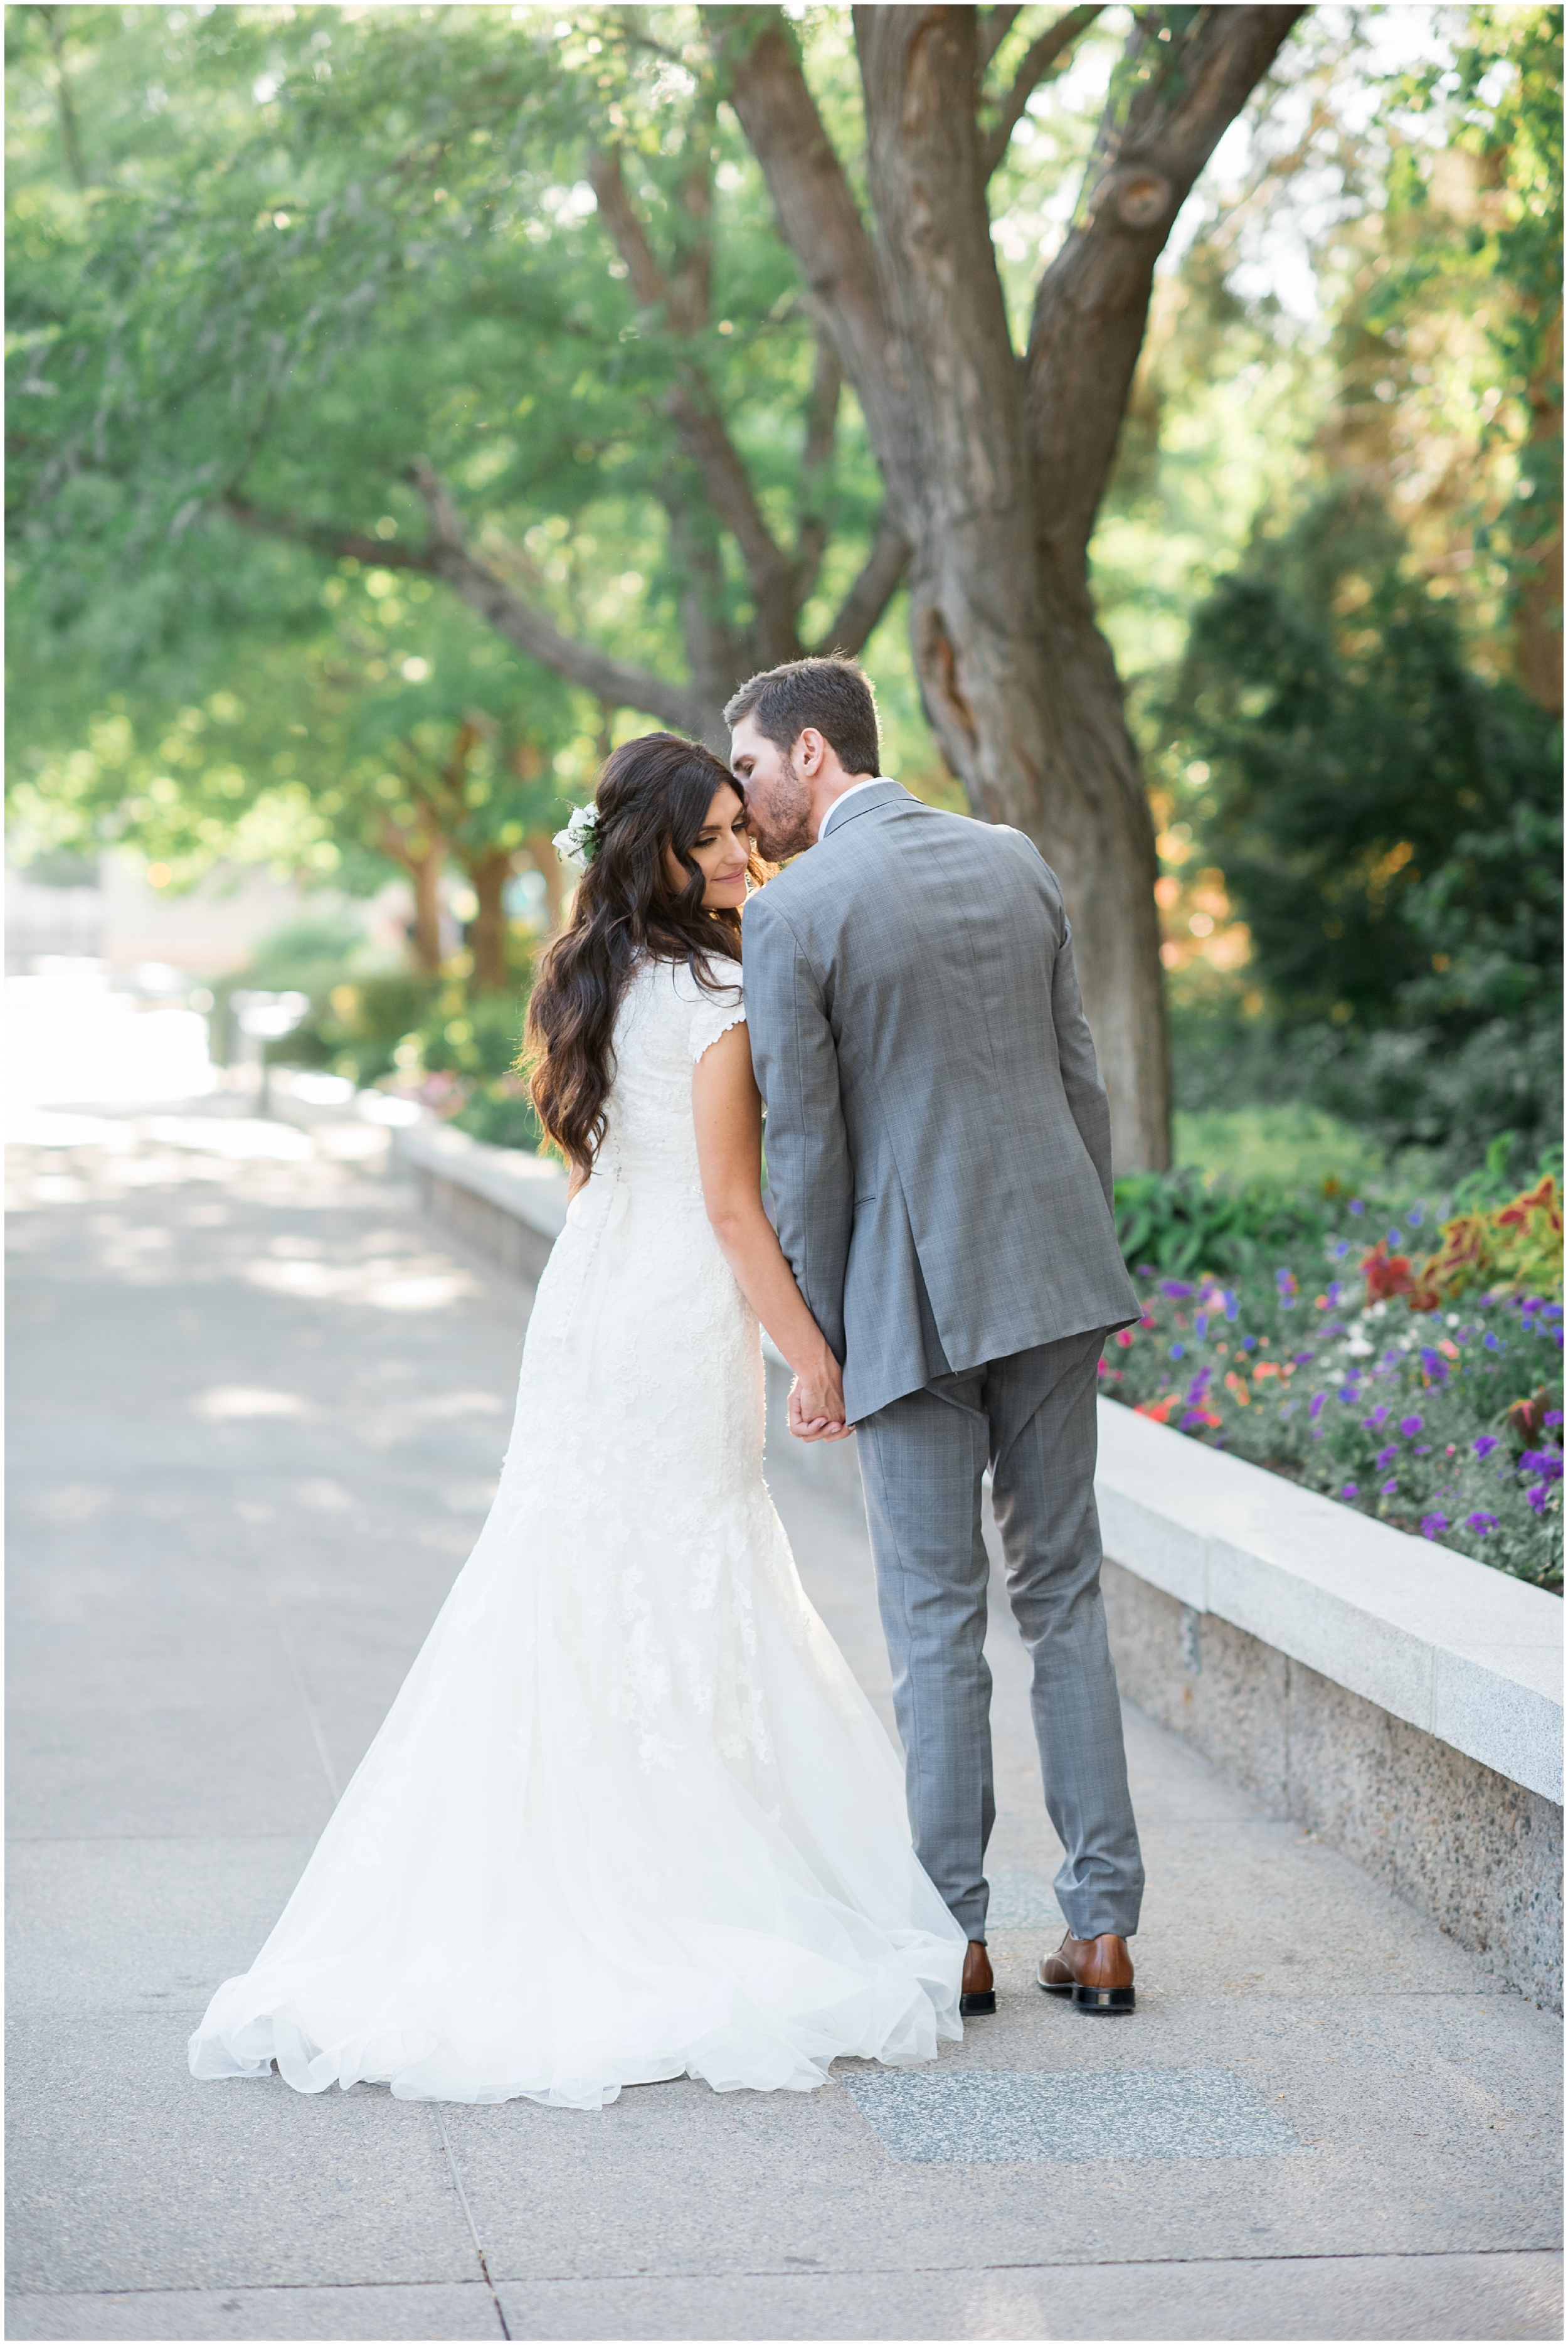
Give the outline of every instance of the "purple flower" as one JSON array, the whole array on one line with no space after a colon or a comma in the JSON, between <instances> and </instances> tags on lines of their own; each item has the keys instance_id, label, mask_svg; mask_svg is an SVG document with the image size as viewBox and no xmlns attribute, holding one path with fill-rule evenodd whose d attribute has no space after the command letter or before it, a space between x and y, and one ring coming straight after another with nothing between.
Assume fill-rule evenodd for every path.
<instances>
[{"instance_id":1,"label":"purple flower","mask_svg":"<svg viewBox=\"0 0 1568 2345\"><path fill-rule=\"evenodd\" d=\"M1563 1453L1559 1450L1535 1450L1523 1452L1520 1460L1520 1470L1529 1470L1549 1480L1562 1479L1563 1468Z\"/></svg>"},{"instance_id":2,"label":"purple flower","mask_svg":"<svg viewBox=\"0 0 1568 2345\"><path fill-rule=\"evenodd\" d=\"M1483 1340L1484 1347L1492 1351L1497 1351L1502 1348L1499 1337L1492 1332L1488 1331L1485 1335Z\"/></svg>"},{"instance_id":3,"label":"purple flower","mask_svg":"<svg viewBox=\"0 0 1568 2345\"><path fill-rule=\"evenodd\" d=\"M1194 1289L1191 1284L1174 1280L1168 1279L1160 1281L1160 1292L1168 1298L1174 1300L1185 1299L1193 1294Z\"/></svg>"},{"instance_id":4,"label":"purple flower","mask_svg":"<svg viewBox=\"0 0 1568 2345\"><path fill-rule=\"evenodd\" d=\"M1360 1216L1365 1213L1366 1208L1364 1202L1359 1199L1351 1200L1348 1209L1352 1215Z\"/></svg>"},{"instance_id":5,"label":"purple flower","mask_svg":"<svg viewBox=\"0 0 1568 2345\"><path fill-rule=\"evenodd\" d=\"M1200 1312L1195 1315L1194 1325L1194 1332L1197 1338L1202 1340L1207 1336L1208 1316L1206 1313Z\"/></svg>"},{"instance_id":6,"label":"purple flower","mask_svg":"<svg viewBox=\"0 0 1568 2345\"><path fill-rule=\"evenodd\" d=\"M1423 1419L1419 1416L1412 1415L1400 1419L1399 1431L1407 1437L1412 1437L1423 1429Z\"/></svg>"},{"instance_id":7,"label":"purple flower","mask_svg":"<svg viewBox=\"0 0 1568 2345\"><path fill-rule=\"evenodd\" d=\"M1398 1454L1397 1445L1390 1445L1379 1452L1374 1461L1377 1469L1384 1469L1395 1459Z\"/></svg>"},{"instance_id":8,"label":"purple flower","mask_svg":"<svg viewBox=\"0 0 1568 2345\"><path fill-rule=\"evenodd\" d=\"M1489 1434L1483 1434L1476 1438L1472 1445L1474 1456L1479 1459L1485 1459L1498 1446L1498 1436Z\"/></svg>"},{"instance_id":9,"label":"purple flower","mask_svg":"<svg viewBox=\"0 0 1568 2345\"><path fill-rule=\"evenodd\" d=\"M1239 1315L1239 1295L1234 1291L1225 1290L1223 1294L1224 1307L1226 1319L1229 1322L1234 1322Z\"/></svg>"},{"instance_id":10,"label":"purple flower","mask_svg":"<svg viewBox=\"0 0 1568 2345\"><path fill-rule=\"evenodd\" d=\"M1545 1483L1538 1483L1530 1488L1526 1494L1527 1502L1537 1515L1543 1513L1548 1501L1548 1490Z\"/></svg>"},{"instance_id":11,"label":"purple flower","mask_svg":"<svg viewBox=\"0 0 1568 2345\"><path fill-rule=\"evenodd\" d=\"M1206 1416L1201 1409L1190 1409L1181 1418L1181 1429L1189 1430L1204 1424Z\"/></svg>"},{"instance_id":12,"label":"purple flower","mask_svg":"<svg viewBox=\"0 0 1568 2345\"><path fill-rule=\"evenodd\" d=\"M1447 1518L1440 1513L1432 1513L1422 1517L1420 1525L1421 1534L1430 1540L1434 1540L1448 1528Z\"/></svg>"},{"instance_id":13,"label":"purple flower","mask_svg":"<svg viewBox=\"0 0 1568 2345\"><path fill-rule=\"evenodd\" d=\"M1362 1424L1369 1428L1374 1428L1381 1426L1390 1415L1390 1408L1388 1405L1380 1404L1373 1408Z\"/></svg>"},{"instance_id":14,"label":"purple flower","mask_svg":"<svg viewBox=\"0 0 1568 2345\"><path fill-rule=\"evenodd\" d=\"M1483 1538L1497 1527L1498 1519L1496 1516L1478 1509L1465 1518L1465 1528L1479 1537Z\"/></svg>"},{"instance_id":15,"label":"purple flower","mask_svg":"<svg viewBox=\"0 0 1568 2345\"><path fill-rule=\"evenodd\" d=\"M1169 1356L1174 1359L1181 1359L1185 1355L1185 1347L1179 1342L1173 1342L1169 1348Z\"/></svg>"},{"instance_id":16,"label":"purple flower","mask_svg":"<svg viewBox=\"0 0 1568 2345\"><path fill-rule=\"evenodd\" d=\"M1354 1404L1359 1396L1357 1386L1349 1384L1340 1389L1336 1396L1342 1405L1350 1406Z\"/></svg>"},{"instance_id":17,"label":"purple flower","mask_svg":"<svg viewBox=\"0 0 1568 2345\"><path fill-rule=\"evenodd\" d=\"M1341 1283L1338 1281L1330 1282L1328 1291L1328 1299L1330 1308L1337 1307L1340 1300L1342 1292Z\"/></svg>"},{"instance_id":18,"label":"purple flower","mask_svg":"<svg viewBox=\"0 0 1568 2345\"><path fill-rule=\"evenodd\" d=\"M1563 1410L1548 1410L1544 1415L1543 1423L1548 1427L1561 1426L1564 1421Z\"/></svg>"},{"instance_id":19,"label":"purple flower","mask_svg":"<svg viewBox=\"0 0 1568 2345\"><path fill-rule=\"evenodd\" d=\"M1320 1393L1312 1397L1309 1413L1314 1424L1320 1415L1325 1404L1326 1395Z\"/></svg>"},{"instance_id":20,"label":"purple flower","mask_svg":"<svg viewBox=\"0 0 1568 2345\"><path fill-rule=\"evenodd\" d=\"M1423 1369L1435 1381L1441 1384L1446 1380L1448 1373L1448 1365L1436 1350L1429 1346L1422 1346L1420 1355Z\"/></svg>"},{"instance_id":21,"label":"purple flower","mask_svg":"<svg viewBox=\"0 0 1568 2345\"><path fill-rule=\"evenodd\" d=\"M1249 1335L1240 1339L1239 1349L1245 1353L1249 1353L1257 1346L1259 1339L1254 1335Z\"/></svg>"},{"instance_id":22,"label":"purple flower","mask_svg":"<svg viewBox=\"0 0 1568 2345\"><path fill-rule=\"evenodd\" d=\"M1353 1500L1359 1497L1359 1486L1354 1482L1347 1482L1341 1488L1339 1494L1341 1499L1348 1500Z\"/></svg>"},{"instance_id":23,"label":"purple flower","mask_svg":"<svg viewBox=\"0 0 1568 2345\"><path fill-rule=\"evenodd\" d=\"M1380 1487L1380 1495L1387 1496L1395 1494L1398 1488L1397 1477L1389 1479Z\"/></svg>"},{"instance_id":24,"label":"purple flower","mask_svg":"<svg viewBox=\"0 0 1568 2345\"><path fill-rule=\"evenodd\" d=\"M1350 1249L1349 1240L1340 1240L1335 1243L1330 1250L1334 1260L1342 1260Z\"/></svg>"},{"instance_id":25,"label":"purple flower","mask_svg":"<svg viewBox=\"0 0 1568 2345\"><path fill-rule=\"evenodd\" d=\"M1389 1231L1387 1234L1387 1242L1391 1249L1398 1248L1402 1243L1402 1233L1396 1227Z\"/></svg>"},{"instance_id":26,"label":"purple flower","mask_svg":"<svg viewBox=\"0 0 1568 2345\"><path fill-rule=\"evenodd\" d=\"M1423 1206L1419 1203L1408 1212L1406 1218L1408 1226L1412 1229L1421 1228L1423 1217Z\"/></svg>"},{"instance_id":27,"label":"purple flower","mask_svg":"<svg viewBox=\"0 0 1568 2345\"><path fill-rule=\"evenodd\" d=\"M1155 1266L1150 1264L1141 1264L1137 1267L1136 1275L1139 1277L1151 1277L1155 1275Z\"/></svg>"}]
</instances>

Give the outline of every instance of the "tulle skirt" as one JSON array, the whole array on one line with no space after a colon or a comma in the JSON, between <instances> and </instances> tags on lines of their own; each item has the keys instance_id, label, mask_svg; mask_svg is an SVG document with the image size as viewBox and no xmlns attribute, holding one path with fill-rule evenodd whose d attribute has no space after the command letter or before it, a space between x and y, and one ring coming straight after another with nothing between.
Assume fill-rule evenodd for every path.
<instances>
[{"instance_id":1,"label":"tulle skirt","mask_svg":"<svg viewBox=\"0 0 1568 2345\"><path fill-rule=\"evenodd\" d=\"M667 1292L647 1297L669 1349L655 1360L613 1305L639 1238L637 1212L599 1202L568 1228L546 1273L526 1351L513 1438L492 1512L395 1702L254 1966L219 1988L189 2046L197 2078L281 2076L301 2092L378 2081L403 2098L602 2107L625 2086L690 2074L717 2089L809 2090L844 2054L908 2066L961 2035L957 1996L966 1941L913 1854L897 1754L804 1591L762 1473L762 1367L756 1326L713 1251L668 1264Z\"/></svg>"}]
</instances>

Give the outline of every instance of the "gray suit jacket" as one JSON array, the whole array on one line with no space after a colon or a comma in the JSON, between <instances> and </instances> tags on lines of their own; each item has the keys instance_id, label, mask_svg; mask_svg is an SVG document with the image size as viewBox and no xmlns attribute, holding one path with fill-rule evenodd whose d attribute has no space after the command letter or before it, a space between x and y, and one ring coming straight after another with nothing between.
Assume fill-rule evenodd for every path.
<instances>
[{"instance_id":1,"label":"gray suit jacket","mask_svg":"<svg viewBox=\"0 0 1568 2345\"><path fill-rule=\"evenodd\" d=\"M1021 832L932 810L890 780L849 799L823 840L750 899L744 919L744 990L754 1062L766 1108L766 1158L775 1227L806 1302L844 1365L846 1408L858 1419L948 1370L960 1370L1072 1334L1129 1323L1138 1313L1112 1227L1108 1109L1079 994L1062 896L1055 876Z\"/></svg>"}]
</instances>

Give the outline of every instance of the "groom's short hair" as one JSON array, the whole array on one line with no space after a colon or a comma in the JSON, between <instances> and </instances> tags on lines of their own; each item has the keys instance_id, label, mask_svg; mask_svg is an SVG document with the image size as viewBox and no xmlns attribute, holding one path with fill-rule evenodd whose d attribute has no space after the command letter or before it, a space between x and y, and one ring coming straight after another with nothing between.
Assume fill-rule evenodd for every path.
<instances>
[{"instance_id":1,"label":"groom's short hair","mask_svg":"<svg viewBox=\"0 0 1568 2345\"><path fill-rule=\"evenodd\" d=\"M869 679L854 661L841 655L802 659L752 676L733 695L723 713L731 730L746 717L754 718L761 733L788 756L804 728L813 727L830 744L847 775L877 775L881 766L879 730L874 693Z\"/></svg>"}]
</instances>

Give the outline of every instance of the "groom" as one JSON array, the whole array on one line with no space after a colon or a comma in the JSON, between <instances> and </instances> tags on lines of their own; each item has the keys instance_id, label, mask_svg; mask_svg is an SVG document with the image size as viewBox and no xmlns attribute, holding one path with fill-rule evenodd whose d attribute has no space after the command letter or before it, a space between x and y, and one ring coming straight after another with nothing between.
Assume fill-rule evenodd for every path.
<instances>
[{"instance_id":1,"label":"groom","mask_svg":"<svg viewBox=\"0 0 1568 2345\"><path fill-rule=\"evenodd\" d=\"M1113 1230L1108 1108L1083 1010L1059 884L1021 833L934 810L884 777L871 685L850 660L814 657L753 676L728 703L732 759L768 859L800 858L750 900L744 919L746 1004L778 1235L808 1304L844 1367L842 1390L791 1394L791 1425L807 1439L822 1417L855 1422L916 1852L970 1942L963 1977L965 2012L995 2010L983 1860L994 1817L980 1480L988 1465L1012 1609L1033 1660L1032 1708L1049 1815L1067 1853L1054 1883L1069 1931L1038 1983L1090 2011L1129 2011L1143 1874L1099 1585L1101 1552L1094 1493L1098 1365L1106 1334L1138 1315Z\"/></svg>"}]
</instances>

